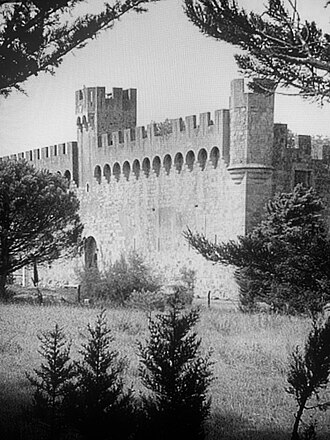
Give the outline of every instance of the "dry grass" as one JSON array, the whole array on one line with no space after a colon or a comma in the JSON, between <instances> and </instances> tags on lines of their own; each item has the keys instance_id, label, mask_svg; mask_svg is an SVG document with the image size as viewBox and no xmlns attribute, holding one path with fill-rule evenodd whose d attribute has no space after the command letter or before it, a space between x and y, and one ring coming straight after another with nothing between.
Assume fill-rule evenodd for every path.
<instances>
[{"instance_id":1,"label":"dry grass","mask_svg":"<svg viewBox=\"0 0 330 440\"><path fill-rule=\"evenodd\" d=\"M202 309L197 331L202 338L205 350L212 349L213 353L215 379L211 388L212 402L212 416L208 424L208 440L223 439L276 439L289 438L295 409L294 401L285 391L286 381L285 377L289 353L296 344L302 345L310 325L306 319L264 315L244 315L236 311L223 311L219 309ZM13 420L20 414L22 405L27 405L31 400L31 390L24 373L40 366L37 333L51 329L56 322L63 327L67 336L73 340L72 353L76 357L88 323L93 323L99 310L90 308L56 307L38 307L26 305L0 305L0 352L1 356L0 375L0 412L1 420ZM128 385L133 384L137 390L141 389L137 373L138 364L137 341L144 341L147 336L147 314L139 311L114 309L107 311L107 318L115 339L115 346L130 361L126 379ZM330 421L327 413L318 416L318 431L327 439L330 432Z\"/></svg>"}]
</instances>

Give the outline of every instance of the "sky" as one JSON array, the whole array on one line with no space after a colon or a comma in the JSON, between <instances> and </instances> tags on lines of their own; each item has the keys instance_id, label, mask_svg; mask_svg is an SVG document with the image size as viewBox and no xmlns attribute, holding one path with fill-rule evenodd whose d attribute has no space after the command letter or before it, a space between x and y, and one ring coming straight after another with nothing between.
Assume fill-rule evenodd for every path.
<instances>
[{"instance_id":1,"label":"sky","mask_svg":"<svg viewBox=\"0 0 330 440\"><path fill-rule=\"evenodd\" d=\"M74 108L75 91L84 87L105 86L110 93L113 87L138 88L138 125L146 125L152 121L161 121L209 111L213 113L216 109L229 108L230 80L240 77L233 55L238 50L227 44L216 41L202 34L185 16L181 0L162 0L149 6L149 11L144 14L128 13L111 29L103 33L84 48L68 54L54 76L43 73L26 81L23 85L27 95L14 91L8 98L0 97L0 156L69 141L76 140L76 130ZM275 122L286 123L294 133L330 136L330 104L325 105L321 108L300 98L277 95L275 102ZM330 33L330 8L324 9L325 0L297 0L303 17L316 20L318 24ZM266 0L239 0L239 4L257 11ZM90 0L84 7L91 6L97 0Z\"/></svg>"}]
</instances>

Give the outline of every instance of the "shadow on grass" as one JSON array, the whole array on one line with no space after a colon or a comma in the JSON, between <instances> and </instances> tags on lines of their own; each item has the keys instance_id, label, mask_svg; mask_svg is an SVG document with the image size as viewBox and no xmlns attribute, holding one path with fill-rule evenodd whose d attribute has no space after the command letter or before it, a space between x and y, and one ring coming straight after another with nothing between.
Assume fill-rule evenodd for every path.
<instances>
[{"instance_id":1,"label":"shadow on grass","mask_svg":"<svg viewBox=\"0 0 330 440\"><path fill-rule=\"evenodd\" d=\"M294 414L292 414L292 426L288 426L284 427L280 426L274 422L270 421L264 426L257 425L257 421L249 420L234 412L224 410L214 409L211 414L210 418L207 423L206 430L207 434L205 440L290 440L294 421ZM318 440L330 440L328 428L325 428L326 432L318 429L316 424L316 434Z\"/></svg>"},{"instance_id":2,"label":"shadow on grass","mask_svg":"<svg viewBox=\"0 0 330 440\"><path fill-rule=\"evenodd\" d=\"M29 416L29 409L31 409L32 399L32 393L27 380L22 380L17 382L8 382L2 385L0 392L0 439L2 440L23 439L22 430L28 424Z\"/></svg>"},{"instance_id":3,"label":"shadow on grass","mask_svg":"<svg viewBox=\"0 0 330 440\"><path fill-rule=\"evenodd\" d=\"M282 427L271 421L262 426L260 421L245 418L239 414L226 410L213 409L210 417L206 425L206 435L205 440L291 440L291 426L287 427ZM18 401L7 402L7 406L0 400L0 440L49 440L50 436L45 434L45 429L35 419L35 424L31 419L31 406L24 404L17 406ZM321 432L317 430L317 440L329 440L329 433ZM83 439L79 434L72 434L68 436L64 434L61 439L79 440ZM178 440L190 440L187 438L181 438Z\"/></svg>"},{"instance_id":4,"label":"shadow on grass","mask_svg":"<svg viewBox=\"0 0 330 440\"><path fill-rule=\"evenodd\" d=\"M206 428L206 435L205 440L290 440L291 434L289 430L281 429L277 427L272 428L270 427L261 428L254 425L253 421L245 420L242 416L226 411L222 412L218 411L213 411ZM50 437L36 424L31 424L31 420L28 420L28 412L23 413L20 417L16 412L15 416L5 420L1 416L0 435L0 439L13 440L49 440ZM81 436L72 436L68 437L72 440L81 440ZM187 438L181 438L178 440L190 440ZM321 436L318 438L323 440Z\"/></svg>"},{"instance_id":5,"label":"shadow on grass","mask_svg":"<svg viewBox=\"0 0 330 440\"><path fill-rule=\"evenodd\" d=\"M290 439L291 435L291 431L274 425L274 427L267 426L263 427L258 426L251 420L246 419L242 416L233 412L226 410L223 411L219 410L213 410L210 419L208 420L206 429L207 433L206 439L209 440L257 440L275 440Z\"/></svg>"}]
</instances>

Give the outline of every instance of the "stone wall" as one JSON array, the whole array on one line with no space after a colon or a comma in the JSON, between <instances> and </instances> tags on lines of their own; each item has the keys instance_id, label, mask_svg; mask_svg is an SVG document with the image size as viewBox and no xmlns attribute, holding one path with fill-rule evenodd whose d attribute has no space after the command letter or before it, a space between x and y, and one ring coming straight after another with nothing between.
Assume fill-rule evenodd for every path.
<instances>
[{"instance_id":1,"label":"stone wall","mask_svg":"<svg viewBox=\"0 0 330 440\"><path fill-rule=\"evenodd\" d=\"M216 111L212 116L208 112L167 121L165 125L150 123L147 127L136 127L136 90L113 89L112 94L107 95L104 87L84 88L76 93L77 141L18 154L15 159L25 158L40 168L48 168L53 172L60 172L68 177L81 202L80 215L85 228L84 235L94 254L87 261L96 261L102 271L122 254L136 249L148 261L166 272L169 281L177 276L180 266L195 269L198 276L197 291L204 295L209 289L221 296L235 292L230 269L209 264L194 252L183 239L182 232L188 228L204 234L213 242L227 241L247 232L260 220L265 203L278 191L290 191L297 182L302 181L308 185L315 185L330 204L329 149L325 149L325 160L313 159L310 136L300 136L288 139L288 130L285 124L274 124L274 96L248 92L242 80L233 80L231 89L230 108ZM45 270L44 280L64 279L66 274L68 283L74 282L75 271L86 263L84 256L77 260L64 263L67 270L63 271L63 262Z\"/></svg>"}]
</instances>

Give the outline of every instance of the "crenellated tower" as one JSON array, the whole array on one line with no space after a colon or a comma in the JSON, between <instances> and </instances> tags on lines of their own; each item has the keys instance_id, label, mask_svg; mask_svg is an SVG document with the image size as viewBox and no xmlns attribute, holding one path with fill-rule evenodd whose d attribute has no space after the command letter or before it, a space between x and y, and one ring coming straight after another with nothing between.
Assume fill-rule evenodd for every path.
<instances>
[{"instance_id":1,"label":"crenellated tower","mask_svg":"<svg viewBox=\"0 0 330 440\"><path fill-rule=\"evenodd\" d=\"M101 271L129 250L135 250L167 268L169 263L173 264L173 273L183 262L196 269L200 292L216 290L229 275L210 266L188 246L181 233L188 228L201 233L213 242L228 241L246 233L259 221L265 203L278 191L289 191L298 183L314 186L330 206L330 145L323 145L321 151L313 151L310 136L297 136L293 138L285 124L274 124L274 94L261 92L272 84L259 81L254 93L246 89L243 78L231 82L230 108L216 110L213 115L209 112L169 120L137 127L137 90L115 88L107 95L105 87L86 87L76 92L75 107L77 122L77 141L53 145L12 155L12 159L24 159L38 168L45 168L65 176L80 199L80 216L84 225L85 247L85 265L89 267L97 264ZM64 268L56 270L56 279L63 277L71 283L74 276L72 263L65 261ZM327 214L330 224L330 207Z\"/></svg>"},{"instance_id":2,"label":"crenellated tower","mask_svg":"<svg viewBox=\"0 0 330 440\"><path fill-rule=\"evenodd\" d=\"M248 232L258 219L261 211L266 202L272 195L272 176L273 170L272 163L274 136L274 93L255 93L245 90L244 79L237 79L232 81L231 86L230 111L230 162L228 170L234 182L238 185L242 185L242 189L245 193L245 227ZM264 88L268 90L270 85L268 81ZM263 86L259 79L259 85Z\"/></svg>"},{"instance_id":3,"label":"crenellated tower","mask_svg":"<svg viewBox=\"0 0 330 440\"><path fill-rule=\"evenodd\" d=\"M87 177L93 168L94 160L101 136L104 134L111 135L112 132L136 127L137 115L137 93L136 89L132 89L124 90L120 88L113 88L111 94L106 94L105 87L84 87L83 89L76 91L75 107L77 118L77 132L79 163L79 180L78 185L83 186L86 182Z\"/></svg>"}]
</instances>

